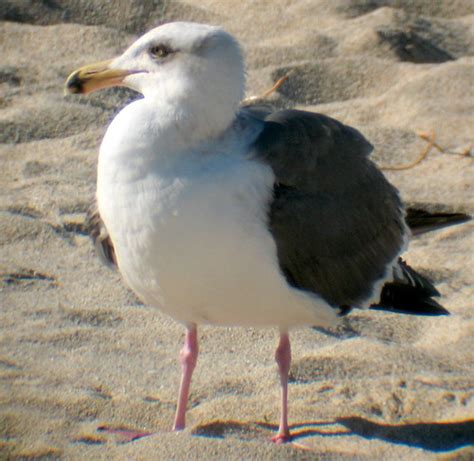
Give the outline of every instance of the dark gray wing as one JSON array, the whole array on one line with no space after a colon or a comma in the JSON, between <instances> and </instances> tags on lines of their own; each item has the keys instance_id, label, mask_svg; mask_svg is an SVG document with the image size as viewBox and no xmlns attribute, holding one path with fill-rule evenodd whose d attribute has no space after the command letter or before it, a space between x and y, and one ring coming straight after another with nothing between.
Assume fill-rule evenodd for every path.
<instances>
[{"instance_id":1,"label":"dark gray wing","mask_svg":"<svg viewBox=\"0 0 474 461\"><path fill-rule=\"evenodd\" d=\"M368 158L372 148L369 142L356 130L328 117L318 114L293 110L277 111L265 117L263 130L254 143L256 157L271 166L276 177L273 200L269 212L269 226L276 242L280 266L290 285L319 294L332 306L356 306L365 304L372 295L374 284L385 276L389 264L395 261L403 247L405 228L403 207L396 190Z\"/></svg>"}]
</instances>

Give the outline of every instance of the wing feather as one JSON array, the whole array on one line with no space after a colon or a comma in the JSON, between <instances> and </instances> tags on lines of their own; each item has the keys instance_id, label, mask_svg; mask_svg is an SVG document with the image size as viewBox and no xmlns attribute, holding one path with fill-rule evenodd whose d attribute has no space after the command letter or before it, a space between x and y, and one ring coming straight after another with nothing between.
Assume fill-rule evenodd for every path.
<instances>
[{"instance_id":1,"label":"wing feather","mask_svg":"<svg viewBox=\"0 0 474 461\"><path fill-rule=\"evenodd\" d=\"M269 212L269 225L276 242L280 266L290 285L317 293L333 306L354 305L366 305L373 296L374 287L389 274L404 246L406 231L403 207L397 191L368 157L372 149L370 143L356 130L321 114L286 109L266 116L263 129L254 145L257 157L271 166L276 176L273 199Z\"/></svg>"}]
</instances>

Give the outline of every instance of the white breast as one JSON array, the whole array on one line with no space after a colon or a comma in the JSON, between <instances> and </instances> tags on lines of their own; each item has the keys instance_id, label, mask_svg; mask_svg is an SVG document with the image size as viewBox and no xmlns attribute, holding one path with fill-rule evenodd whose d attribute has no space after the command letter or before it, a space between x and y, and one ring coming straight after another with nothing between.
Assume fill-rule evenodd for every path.
<instances>
[{"instance_id":1,"label":"white breast","mask_svg":"<svg viewBox=\"0 0 474 461\"><path fill-rule=\"evenodd\" d=\"M243 145L224 139L203 151L199 149L160 155L159 145L137 146L131 151L125 152L121 143L121 153L116 149L112 152L106 136L101 152L98 175L98 194L99 210L114 244L121 273L128 284L144 302L161 309L179 321L228 325L259 326L326 325L334 320L335 312L319 298L289 287L279 269L275 243L267 227L267 213L272 191L274 176L269 166L245 158Z\"/></svg>"}]
</instances>

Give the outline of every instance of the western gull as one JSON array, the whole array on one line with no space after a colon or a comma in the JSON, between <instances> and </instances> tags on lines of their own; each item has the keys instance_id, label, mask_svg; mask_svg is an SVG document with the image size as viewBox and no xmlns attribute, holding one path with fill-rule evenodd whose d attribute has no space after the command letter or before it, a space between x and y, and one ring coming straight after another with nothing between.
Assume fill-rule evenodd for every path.
<instances>
[{"instance_id":1,"label":"western gull","mask_svg":"<svg viewBox=\"0 0 474 461\"><path fill-rule=\"evenodd\" d=\"M167 23L146 33L117 58L78 69L69 76L66 87L70 93L86 93L113 86L124 86L140 92L144 97L129 104L111 121L100 148L97 183L97 211L91 220L93 237L105 258L117 265L126 283L144 302L165 312L186 326L185 342L180 354L182 375L173 430L183 430L191 378L198 356L197 324L279 328L280 338L275 355L281 383L281 412L278 433L273 439L277 444L290 440L287 398L291 357L289 329L302 326L328 327L353 308L380 307L397 311L431 314L448 314L432 297L440 295L431 283L401 260L410 236L400 195L369 158L373 146L356 130L324 115L296 110L274 111L266 107L241 107L245 84L245 68L238 42L220 27L186 22Z\"/></svg>"}]
</instances>

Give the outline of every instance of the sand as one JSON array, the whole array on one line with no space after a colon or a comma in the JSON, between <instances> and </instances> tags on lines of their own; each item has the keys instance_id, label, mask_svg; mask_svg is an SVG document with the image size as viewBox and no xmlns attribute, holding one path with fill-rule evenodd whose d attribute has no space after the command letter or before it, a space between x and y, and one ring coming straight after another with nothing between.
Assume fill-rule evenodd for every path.
<instances>
[{"instance_id":1,"label":"sand","mask_svg":"<svg viewBox=\"0 0 474 461\"><path fill-rule=\"evenodd\" d=\"M450 317L424 318L376 312L355 312L333 336L307 328L294 332L290 392L290 422L296 435L294 443L278 447L268 442L278 421L278 381L273 355L278 333L272 330L200 328L201 354L192 385L187 430L177 435L170 432L179 377L178 355L184 328L159 312L140 304L115 273L100 264L84 229L85 212L94 194L98 144L112 115L137 95L125 89L108 90L88 97L63 96L63 84L68 73L80 65L115 56L144 31L167 20L192 20L222 25L241 40L248 64L248 95L259 94L285 73L291 78L270 99L275 106L306 108L333 116L360 129L376 147L373 157L383 167L411 162L427 144L415 132L422 130L434 133L445 154L432 149L426 159L412 169L386 172L407 203L451 211L474 212L472 143L474 120L473 102L474 6L471 0L336 0L270 1L192 0L179 2L74 0L40 1L3 0L0 6L2 53L0 68L1 106L0 297L0 460L195 459L449 460L474 458L474 390L473 225L468 223L423 236L413 241L405 257L415 269L433 278L442 294L442 304L453 313ZM130 442L121 429L151 434Z\"/></svg>"}]
</instances>

